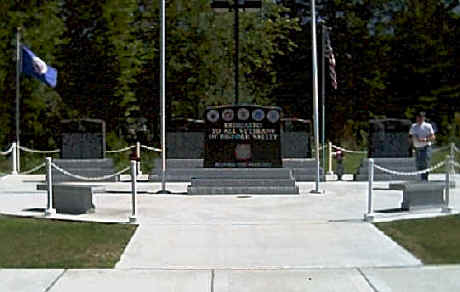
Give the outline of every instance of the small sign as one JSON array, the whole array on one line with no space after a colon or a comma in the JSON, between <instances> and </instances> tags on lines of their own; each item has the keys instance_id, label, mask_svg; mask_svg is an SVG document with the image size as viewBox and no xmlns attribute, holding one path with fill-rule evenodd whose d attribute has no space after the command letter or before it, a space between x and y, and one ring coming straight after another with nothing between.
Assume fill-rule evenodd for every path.
<instances>
[{"instance_id":1,"label":"small sign","mask_svg":"<svg viewBox=\"0 0 460 292\"><path fill-rule=\"evenodd\" d=\"M210 107L205 111L206 123L205 152L205 157L204 166L208 168L273 168L282 167L280 126L281 110L279 107L266 107L254 105L235 105L231 106Z\"/></svg>"}]
</instances>

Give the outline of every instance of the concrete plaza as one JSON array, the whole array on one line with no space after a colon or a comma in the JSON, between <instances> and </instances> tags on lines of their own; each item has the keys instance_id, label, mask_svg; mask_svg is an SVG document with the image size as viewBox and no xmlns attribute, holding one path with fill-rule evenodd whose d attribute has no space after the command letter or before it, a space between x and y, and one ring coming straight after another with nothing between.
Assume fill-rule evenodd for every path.
<instances>
[{"instance_id":1,"label":"concrete plaza","mask_svg":"<svg viewBox=\"0 0 460 292\"><path fill-rule=\"evenodd\" d=\"M328 182L321 185L327 195L310 195L314 183L300 183L301 196L185 196L186 184L168 184L168 189L176 193L171 195L154 195L160 184L140 184L141 193L138 197L138 208L139 227L114 270L0 270L0 291L124 291L131 289L138 291L407 291L460 291L460 266L425 266L416 258L370 224L362 221L367 201L367 182ZM0 180L0 213L42 217L38 210L46 205L46 192L35 190L39 176L10 176ZM96 194L95 201L97 209L95 214L72 216L59 214L54 218L108 222L127 222L131 211L128 183L109 184L105 186L108 193ZM397 191L376 191L375 210L399 208L402 195ZM439 211L424 213L378 213L378 220L390 220L414 217L439 216ZM460 203L455 189L452 198L452 206L459 211ZM389 182L378 182L376 186L384 188Z\"/></svg>"}]
</instances>

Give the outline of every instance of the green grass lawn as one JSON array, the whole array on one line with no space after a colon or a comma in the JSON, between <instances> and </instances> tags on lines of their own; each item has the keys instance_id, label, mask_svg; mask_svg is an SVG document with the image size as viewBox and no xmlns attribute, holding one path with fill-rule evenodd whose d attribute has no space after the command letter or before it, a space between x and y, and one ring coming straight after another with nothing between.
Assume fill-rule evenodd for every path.
<instances>
[{"instance_id":1,"label":"green grass lawn","mask_svg":"<svg viewBox=\"0 0 460 292\"><path fill-rule=\"evenodd\" d=\"M0 268L114 268L136 228L134 225L69 222L0 216Z\"/></svg>"},{"instance_id":2,"label":"green grass lawn","mask_svg":"<svg viewBox=\"0 0 460 292\"><path fill-rule=\"evenodd\" d=\"M394 240L411 252L418 258L422 260L424 264L460 264L460 215L449 216L426 219L406 220L384 223L376 223L375 225Z\"/></svg>"}]
</instances>

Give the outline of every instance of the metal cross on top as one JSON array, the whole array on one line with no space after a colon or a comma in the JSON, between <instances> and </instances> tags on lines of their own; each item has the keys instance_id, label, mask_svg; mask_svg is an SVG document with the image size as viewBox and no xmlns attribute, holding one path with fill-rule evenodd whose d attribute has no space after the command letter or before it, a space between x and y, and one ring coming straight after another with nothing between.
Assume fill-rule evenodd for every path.
<instances>
[{"instance_id":1,"label":"metal cross on top","mask_svg":"<svg viewBox=\"0 0 460 292\"><path fill-rule=\"evenodd\" d=\"M235 51L234 61L235 73L235 97L234 104L239 104L239 9L247 10L260 9L262 6L262 0L211 0L211 6L216 12L220 12L230 10L234 10L234 29Z\"/></svg>"}]
</instances>

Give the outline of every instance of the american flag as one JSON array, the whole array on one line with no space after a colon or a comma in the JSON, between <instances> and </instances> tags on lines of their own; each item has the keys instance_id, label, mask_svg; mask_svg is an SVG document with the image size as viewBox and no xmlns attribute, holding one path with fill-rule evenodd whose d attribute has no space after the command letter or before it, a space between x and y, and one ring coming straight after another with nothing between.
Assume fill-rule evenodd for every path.
<instances>
[{"instance_id":1,"label":"american flag","mask_svg":"<svg viewBox=\"0 0 460 292\"><path fill-rule=\"evenodd\" d=\"M327 33L326 46L326 56L324 57L327 57L329 62L329 75L331 79L332 87L337 90L338 85L337 81L336 68L336 62L335 57L332 46L331 47L331 42L330 38L329 33Z\"/></svg>"}]
</instances>

